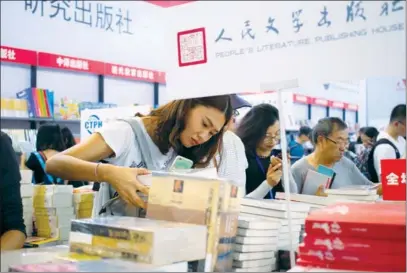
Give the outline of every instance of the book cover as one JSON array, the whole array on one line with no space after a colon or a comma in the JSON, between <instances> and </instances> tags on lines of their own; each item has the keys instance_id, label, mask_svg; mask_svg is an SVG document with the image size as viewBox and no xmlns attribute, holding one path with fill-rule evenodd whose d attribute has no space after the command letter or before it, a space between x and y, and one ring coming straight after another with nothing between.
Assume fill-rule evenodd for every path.
<instances>
[{"instance_id":1,"label":"book cover","mask_svg":"<svg viewBox=\"0 0 407 273\"><path fill-rule=\"evenodd\" d=\"M318 189L320 186L324 186L326 188L328 184L329 186L330 180L331 178L328 176L317 172L312 170L308 170L307 174L301 189L300 188L300 193L303 194L310 195L314 195L317 193Z\"/></svg>"},{"instance_id":2,"label":"book cover","mask_svg":"<svg viewBox=\"0 0 407 273\"><path fill-rule=\"evenodd\" d=\"M331 178L329 180L326 187L327 189L332 187L336 174L336 172L331 168L327 167L323 165L319 165L317 171L317 172L327 176Z\"/></svg>"},{"instance_id":3,"label":"book cover","mask_svg":"<svg viewBox=\"0 0 407 273\"><path fill-rule=\"evenodd\" d=\"M207 179L198 176L155 172L153 172L152 183L149 194L147 214L147 218L154 219L207 225L208 229L207 248L207 254L204 271L227 271L232 269L232 247L237 230L239 207L238 188L230 184L226 181L217 179ZM196 192L200 193L198 196Z\"/></svg>"},{"instance_id":4,"label":"book cover","mask_svg":"<svg viewBox=\"0 0 407 273\"><path fill-rule=\"evenodd\" d=\"M28 88L21 91L16 94L16 97L20 99L25 99L27 102L28 117L31 118L33 118L37 116L36 110L36 106L34 94L34 88Z\"/></svg>"},{"instance_id":5,"label":"book cover","mask_svg":"<svg viewBox=\"0 0 407 273\"><path fill-rule=\"evenodd\" d=\"M336 236L384 239L393 240L406 240L406 209L405 202L401 203L383 203L340 203L313 211L309 215L306 220L305 226L305 230L308 235L323 236Z\"/></svg>"}]
</instances>

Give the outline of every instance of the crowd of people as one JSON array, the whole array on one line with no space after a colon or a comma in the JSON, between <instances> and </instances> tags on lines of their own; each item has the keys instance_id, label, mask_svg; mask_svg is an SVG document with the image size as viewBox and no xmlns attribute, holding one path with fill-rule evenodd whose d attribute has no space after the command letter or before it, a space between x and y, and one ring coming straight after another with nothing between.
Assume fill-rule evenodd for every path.
<instances>
[{"instance_id":1,"label":"crowd of people","mask_svg":"<svg viewBox=\"0 0 407 273\"><path fill-rule=\"evenodd\" d=\"M226 178L239 187L240 195L259 199L275 197L275 193L284 190L281 150L276 152L276 148L280 141L279 110L270 104L260 104L252 107L240 121L236 123L239 108L250 105L235 94L173 101L151 111L149 115L111 121L107 123L97 132L84 141L76 144L72 140L72 135L60 129L58 125L43 125L38 132L36 150L27 160L26 166L34 171L34 183L84 185L88 180L100 184L99 192L95 204L103 204L118 195L125 203L144 208L146 205L138 193L148 194L148 188L141 183L137 177L155 170L166 170L177 155L192 160L194 168L216 168L219 177ZM357 145L349 143L348 127L344 121L338 118L330 117L320 119L314 128L301 127L297 137L290 142L287 148L291 159L289 177L290 192L301 194L323 195L323 191L311 192L303 192L305 177L309 170L315 170L320 164L332 168L336 173L335 183L331 187L336 188L351 185L373 185L380 182L380 160L406 157L406 104L395 106L392 112L386 130L379 132L376 128L368 127L360 129ZM21 200L18 183L20 179L17 161L9 161L6 169L2 166L2 188L1 195L8 194L14 198L15 211L14 215L21 215ZM9 237L10 231L15 231L25 237L22 219L15 220L11 217L2 217L2 248L4 243L9 248L16 248L18 243L3 239ZM2 133L1 139L2 155L13 159L10 139ZM304 145L311 142L314 148L312 153L305 155ZM12 201L2 198L2 207L12 211L11 205L3 203ZM2 216L11 214L3 209ZM352 152L354 156L347 156L347 152Z\"/></svg>"}]
</instances>

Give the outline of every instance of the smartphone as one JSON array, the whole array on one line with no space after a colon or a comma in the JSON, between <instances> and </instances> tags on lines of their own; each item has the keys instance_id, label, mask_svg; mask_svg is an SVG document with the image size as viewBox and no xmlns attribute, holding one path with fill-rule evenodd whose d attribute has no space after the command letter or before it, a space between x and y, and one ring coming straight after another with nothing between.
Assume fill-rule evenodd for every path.
<instances>
[{"instance_id":1,"label":"smartphone","mask_svg":"<svg viewBox=\"0 0 407 273\"><path fill-rule=\"evenodd\" d=\"M193 166L193 161L187 158L180 156L176 156L169 169L169 171L184 170L188 170L192 168Z\"/></svg>"},{"instance_id":2,"label":"smartphone","mask_svg":"<svg viewBox=\"0 0 407 273\"><path fill-rule=\"evenodd\" d=\"M280 149L273 149L271 152L271 156L274 156L279 158L282 159L282 150Z\"/></svg>"}]
</instances>

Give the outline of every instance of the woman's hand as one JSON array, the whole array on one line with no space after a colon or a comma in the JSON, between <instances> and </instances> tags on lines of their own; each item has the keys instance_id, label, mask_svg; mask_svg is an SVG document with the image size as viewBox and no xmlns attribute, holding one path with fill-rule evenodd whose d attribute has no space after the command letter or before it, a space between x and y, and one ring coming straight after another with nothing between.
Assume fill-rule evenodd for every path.
<instances>
[{"instance_id":1,"label":"woman's hand","mask_svg":"<svg viewBox=\"0 0 407 273\"><path fill-rule=\"evenodd\" d=\"M280 181L282 176L282 168L281 170L282 164L280 163L276 163L278 164L273 165L272 161L267 171L267 180L268 184L272 187L276 186Z\"/></svg>"},{"instance_id":2,"label":"woman's hand","mask_svg":"<svg viewBox=\"0 0 407 273\"><path fill-rule=\"evenodd\" d=\"M143 192L141 193L148 195L149 191L148 187L147 187L137 180L137 175L145 175L150 173L147 169L139 168L117 167L115 166L107 175L107 180L116 190L119 195L126 203L143 208L146 208L146 205L142 199L138 196L137 191Z\"/></svg>"},{"instance_id":3,"label":"woman's hand","mask_svg":"<svg viewBox=\"0 0 407 273\"><path fill-rule=\"evenodd\" d=\"M326 197L328 196L324 191L325 186L323 185L322 185L318 187L318 189L315 194L317 196Z\"/></svg>"}]
</instances>

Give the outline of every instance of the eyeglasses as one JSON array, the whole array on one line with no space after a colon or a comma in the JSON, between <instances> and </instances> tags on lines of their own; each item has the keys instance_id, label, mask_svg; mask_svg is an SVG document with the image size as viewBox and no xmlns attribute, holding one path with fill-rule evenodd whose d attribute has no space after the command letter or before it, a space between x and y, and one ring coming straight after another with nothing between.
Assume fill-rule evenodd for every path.
<instances>
[{"instance_id":1,"label":"eyeglasses","mask_svg":"<svg viewBox=\"0 0 407 273\"><path fill-rule=\"evenodd\" d=\"M347 147L346 146L350 143L348 142L350 141L341 139L339 140L334 140L329 137L325 137L326 139L339 146Z\"/></svg>"},{"instance_id":2,"label":"eyeglasses","mask_svg":"<svg viewBox=\"0 0 407 273\"><path fill-rule=\"evenodd\" d=\"M280 138L280 135L278 134L274 136L270 135L266 135L263 140L265 142L269 143L273 142L277 142Z\"/></svg>"},{"instance_id":3,"label":"eyeglasses","mask_svg":"<svg viewBox=\"0 0 407 273\"><path fill-rule=\"evenodd\" d=\"M239 114L238 110L233 110L233 116L235 117L239 116Z\"/></svg>"}]
</instances>

